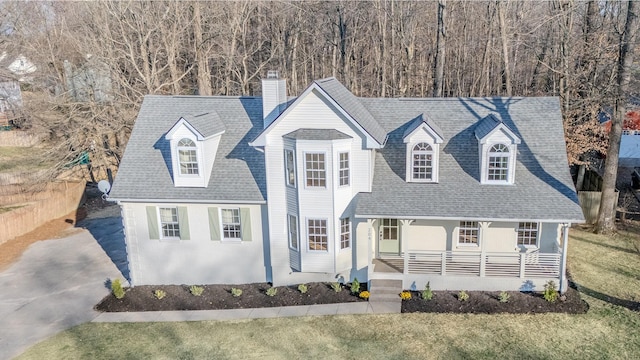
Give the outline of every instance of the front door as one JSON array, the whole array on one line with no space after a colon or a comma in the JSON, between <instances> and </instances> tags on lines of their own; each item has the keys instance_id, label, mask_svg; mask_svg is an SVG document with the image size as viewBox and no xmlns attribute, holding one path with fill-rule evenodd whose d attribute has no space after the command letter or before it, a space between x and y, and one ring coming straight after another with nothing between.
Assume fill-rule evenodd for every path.
<instances>
[{"instance_id":1,"label":"front door","mask_svg":"<svg viewBox=\"0 0 640 360\"><path fill-rule=\"evenodd\" d=\"M381 219L380 221L378 241L378 254L380 257L391 256L391 257L400 255L400 245L398 221L397 219Z\"/></svg>"}]
</instances>

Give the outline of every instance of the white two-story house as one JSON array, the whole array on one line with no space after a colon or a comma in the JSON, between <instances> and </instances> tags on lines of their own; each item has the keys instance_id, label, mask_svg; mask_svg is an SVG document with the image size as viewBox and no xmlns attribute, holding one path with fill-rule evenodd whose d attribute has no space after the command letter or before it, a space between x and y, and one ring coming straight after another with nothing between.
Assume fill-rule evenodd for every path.
<instances>
[{"instance_id":1,"label":"white two-story house","mask_svg":"<svg viewBox=\"0 0 640 360\"><path fill-rule=\"evenodd\" d=\"M358 98L333 77L315 81L301 94L287 98L285 81L272 74L263 80L262 97L146 96L142 105L110 196L121 205L132 284L188 284L272 282L276 286L309 282L384 279L401 279L405 288L422 289L428 280L434 289L497 290L538 290L550 279L566 289L566 254L569 224L585 221L568 170L559 100L551 97L521 98Z\"/></svg>"}]
</instances>

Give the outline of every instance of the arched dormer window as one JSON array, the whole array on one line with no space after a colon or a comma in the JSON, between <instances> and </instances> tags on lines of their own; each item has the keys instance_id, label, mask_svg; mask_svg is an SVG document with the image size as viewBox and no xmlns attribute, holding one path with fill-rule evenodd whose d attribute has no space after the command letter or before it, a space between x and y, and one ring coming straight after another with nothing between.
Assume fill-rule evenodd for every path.
<instances>
[{"instance_id":1,"label":"arched dormer window","mask_svg":"<svg viewBox=\"0 0 640 360\"><path fill-rule=\"evenodd\" d=\"M509 181L510 152L508 146L504 144L495 144L490 149L488 153L488 162L487 181L502 181L506 182Z\"/></svg>"},{"instance_id":2,"label":"arched dormer window","mask_svg":"<svg viewBox=\"0 0 640 360\"><path fill-rule=\"evenodd\" d=\"M188 138L182 138L178 143L177 149L178 151L178 158L180 171L180 175L199 175L197 152L196 143L195 145L194 141Z\"/></svg>"},{"instance_id":3,"label":"arched dormer window","mask_svg":"<svg viewBox=\"0 0 640 360\"><path fill-rule=\"evenodd\" d=\"M415 145L412 150L411 176L413 181L433 181L433 148L428 143L422 142Z\"/></svg>"}]
</instances>

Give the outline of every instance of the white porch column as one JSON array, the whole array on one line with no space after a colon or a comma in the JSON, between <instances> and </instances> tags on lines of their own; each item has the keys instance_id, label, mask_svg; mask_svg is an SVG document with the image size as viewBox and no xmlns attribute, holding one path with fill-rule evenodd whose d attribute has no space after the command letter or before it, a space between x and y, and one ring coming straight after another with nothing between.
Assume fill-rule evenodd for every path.
<instances>
[{"instance_id":1,"label":"white porch column","mask_svg":"<svg viewBox=\"0 0 640 360\"><path fill-rule=\"evenodd\" d=\"M570 224L566 223L562 224L563 240L562 249L562 253L560 267L560 277L559 290L561 294L565 293L567 289L567 285L564 284L567 283L566 274L567 248L568 250L568 235Z\"/></svg>"},{"instance_id":2,"label":"white porch column","mask_svg":"<svg viewBox=\"0 0 640 360\"><path fill-rule=\"evenodd\" d=\"M486 261L486 243L487 239L484 238L484 234L487 228L490 226L491 222L478 222L480 228L479 233L479 243L481 252L480 255L480 277L485 277Z\"/></svg>"},{"instance_id":3,"label":"white porch column","mask_svg":"<svg viewBox=\"0 0 640 360\"><path fill-rule=\"evenodd\" d=\"M374 269L373 268L374 266L372 260L373 262L375 248L374 245L375 240L373 225L375 221L375 219L367 219L368 235L368 243L369 247L368 256L368 267L367 265L368 273L368 279L371 279L371 273L372 275Z\"/></svg>"},{"instance_id":4,"label":"white porch column","mask_svg":"<svg viewBox=\"0 0 640 360\"><path fill-rule=\"evenodd\" d=\"M409 227L415 220L400 220L401 225L400 244L401 251L403 255L404 265L403 273L406 274L408 273L408 258L409 260L408 251L409 251L408 246L409 235L408 234Z\"/></svg>"}]
</instances>

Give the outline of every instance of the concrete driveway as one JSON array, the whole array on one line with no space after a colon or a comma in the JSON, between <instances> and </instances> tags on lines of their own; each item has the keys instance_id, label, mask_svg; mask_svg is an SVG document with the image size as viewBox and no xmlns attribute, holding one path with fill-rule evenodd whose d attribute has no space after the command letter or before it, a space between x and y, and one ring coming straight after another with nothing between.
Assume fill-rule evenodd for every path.
<instances>
[{"instance_id":1,"label":"concrete driveway","mask_svg":"<svg viewBox=\"0 0 640 360\"><path fill-rule=\"evenodd\" d=\"M33 345L61 331L94 319L99 313L93 310L93 306L109 292L105 284L110 279L128 277L122 226L117 206L109 206L106 210L79 223L77 231L65 238L37 242L31 245L17 262L0 274L0 359L10 359L20 354Z\"/></svg>"}]
</instances>

